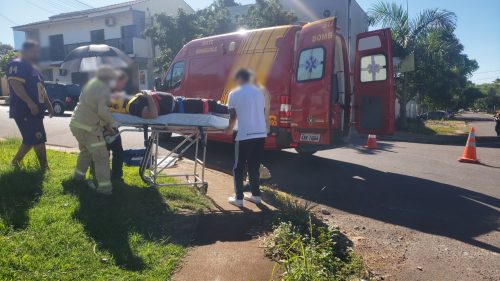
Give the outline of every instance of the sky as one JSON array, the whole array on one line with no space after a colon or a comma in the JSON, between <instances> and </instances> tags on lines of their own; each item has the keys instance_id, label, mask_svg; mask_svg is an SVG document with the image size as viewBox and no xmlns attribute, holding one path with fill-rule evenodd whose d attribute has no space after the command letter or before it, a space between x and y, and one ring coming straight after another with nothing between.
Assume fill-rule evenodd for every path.
<instances>
[{"instance_id":1,"label":"sky","mask_svg":"<svg viewBox=\"0 0 500 281\"><path fill-rule=\"evenodd\" d=\"M477 60L480 67L474 74L471 80L476 83L486 83L500 77L500 0L478 0L474 1L464 0L408 0L408 7L410 16L414 16L424 9L429 8L443 8L456 13L458 19L455 33L465 48L465 52L469 57ZM42 1L34 0L0 0L0 42L13 45L13 33L10 27L17 25L43 20L54 14L93 7L97 7L126 1L122 0L46 0ZM184 0L195 9L201 9L209 5L213 0ZM372 4L379 0L356 0L366 12ZM235 0L242 4L250 4L255 0ZM406 6L406 0L386 0L395 2ZM327 2L336 0L323 0Z\"/></svg>"}]
</instances>

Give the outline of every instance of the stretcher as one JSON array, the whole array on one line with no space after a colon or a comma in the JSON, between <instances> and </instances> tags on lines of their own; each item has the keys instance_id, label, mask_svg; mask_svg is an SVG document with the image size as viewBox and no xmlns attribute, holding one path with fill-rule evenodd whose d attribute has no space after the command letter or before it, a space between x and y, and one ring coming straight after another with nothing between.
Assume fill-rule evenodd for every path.
<instances>
[{"instance_id":1,"label":"stretcher","mask_svg":"<svg viewBox=\"0 0 500 281\"><path fill-rule=\"evenodd\" d=\"M116 126L119 127L120 134L126 132L143 132L144 136L146 151L144 156L140 164L139 173L142 180L149 185L154 187L165 186L182 186L189 185L197 188L200 192L206 193L209 184L205 181L205 164L207 144L207 135L213 133L222 133L228 126L229 120L224 117L208 114L190 114L176 113L160 116L155 119L145 119L126 114L113 113L113 117L116 122ZM190 148L194 148L194 164L193 171L188 173L168 174L164 172L171 163L182 157ZM169 151L165 157L160 158L158 154L160 135L163 133L176 133L184 138L179 144ZM185 182L168 183L170 182L160 182L160 179L166 177L181 178L185 178Z\"/></svg>"}]
</instances>

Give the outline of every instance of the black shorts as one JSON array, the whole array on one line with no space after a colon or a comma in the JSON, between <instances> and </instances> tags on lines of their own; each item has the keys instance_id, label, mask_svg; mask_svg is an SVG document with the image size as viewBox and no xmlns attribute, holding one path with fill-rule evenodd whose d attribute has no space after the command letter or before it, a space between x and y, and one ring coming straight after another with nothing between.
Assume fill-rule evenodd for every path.
<instances>
[{"instance_id":1,"label":"black shorts","mask_svg":"<svg viewBox=\"0 0 500 281\"><path fill-rule=\"evenodd\" d=\"M211 113L224 115L229 114L227 106L218 103L214 100L205 100L197 98L185 98L179 97L181 98L177 98L175 112L181 113L198 114L206 114Z\"/></svg>"},{"instance_id":2,"label":"black shorts","mask_svg":"<svg viewBox=\"0 0 500 281\"><path fill-rule=\"evenodd\" d=\"M43 119L41 118L32 118L26 117L28 118L16 118L15 121L19 129L22 136L22 143L26 145L36 145L41 144L46 142L46 133L44 128Z\"/></svg>"}]
</instances>

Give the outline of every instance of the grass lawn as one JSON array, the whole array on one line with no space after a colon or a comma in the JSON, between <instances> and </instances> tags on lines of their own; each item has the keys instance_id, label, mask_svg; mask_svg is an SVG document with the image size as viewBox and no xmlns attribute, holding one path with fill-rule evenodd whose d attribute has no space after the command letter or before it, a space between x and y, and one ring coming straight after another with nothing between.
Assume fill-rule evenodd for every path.
<instances>
[{"instance_id":1,"label":"grass lawn","mask_svg":"<svg viewBox=\"0 0 500 281\"><path fill-rule=\"evenodd\" d=\"M467 134L470 128L464 121L454 120L428 120L423 122L417 121L413 121L408 123L408 131L412 133L428 135L445 135L449 136Z\"/></svg>"},{"instance_id":2,"label":"grass lawn","mask_svg":"<svg viewBox=\"0 0 500 281\"><path fill-rule=\"evenodd\" d=\"M83 185L76 185L71 179L77 155L48 150L48 157L51 170L44 175L37 168L37 163L32 151L25 160L22 169L13 169L9 164L19 144L17 140L0 141L0 280L168 280L183 256L192 233L185 230L190 221L196 220L196 216L186 214L185 209L191 213L204 210L210 206L209 200L188 187L163 188L157 189L147 188L140 179L137 173L137 168L125 167L125 183L115 185L114 195L107 197L96 193Z\"/></svg>"}]
</instances>

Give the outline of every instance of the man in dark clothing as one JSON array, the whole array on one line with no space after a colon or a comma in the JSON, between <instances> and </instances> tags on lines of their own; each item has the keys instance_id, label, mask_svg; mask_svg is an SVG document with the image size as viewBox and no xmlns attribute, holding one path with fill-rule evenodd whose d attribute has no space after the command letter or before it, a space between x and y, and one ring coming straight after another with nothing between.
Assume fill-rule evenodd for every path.
<instances>
[{"instance_id":1,"label":"man in dark clothing","mask_svg":"<svg viewBox=\"0 0 500 281\"><path fill-rule=\"evenodd\" d=\"M23 44L22 48L21 57L13 60L7 65L7 79L9 84L10 100L10 108L9 117L15 120L22 136L22 143L13 159L11 163L14 166L18 166L26 154L33 148L34 148L40 166L43 170L48 168L46 153L46 135L43 122L45 111L47 109L51 118L53 115L53 110L45 90L43 77L38 69L36 64L39 54L39 48L36 42L28 40Z\"/></svg>"},{"instance_id":2,"label":"man in dark clothing","mask_svg":"<svg viewBox=\"0 0 500 281\"><path fill-rule=\"evenodd\" d=\"M124 153L123 149L121 136L116 128L116 135L111 137L115 139L107 144L107 149L111 151L112 155L112 159L111 180L121 180L123 177L123 163ZM119 93L124 91L129 80L128 76L125 72L121 72L121 74L117 80L115 87L112 90L113 94L118 94L125 95L125 93Z\"/></svg>"}]
</instances>

